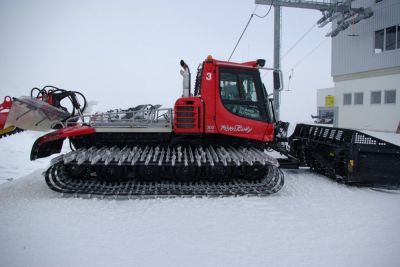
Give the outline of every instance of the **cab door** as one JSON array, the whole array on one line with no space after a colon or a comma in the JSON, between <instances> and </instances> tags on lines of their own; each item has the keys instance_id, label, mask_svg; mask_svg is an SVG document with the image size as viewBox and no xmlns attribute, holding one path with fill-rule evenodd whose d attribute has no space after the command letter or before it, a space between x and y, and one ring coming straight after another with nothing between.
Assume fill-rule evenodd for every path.
<instances>
[{"instance_id":1,"label":"cab door","mask_svg":"<svg viewBox=\"0 0 400 267\"><path fill-rule=\"evenodd\" d=\"M219 80L218 89L216 93L216 120L219 133L229 135L257 140L262 140L267 129L269 120L266 112L261 82L259 76L258 70L246 69L220 68L219 73Z\"/></svg>"}]
</instances>

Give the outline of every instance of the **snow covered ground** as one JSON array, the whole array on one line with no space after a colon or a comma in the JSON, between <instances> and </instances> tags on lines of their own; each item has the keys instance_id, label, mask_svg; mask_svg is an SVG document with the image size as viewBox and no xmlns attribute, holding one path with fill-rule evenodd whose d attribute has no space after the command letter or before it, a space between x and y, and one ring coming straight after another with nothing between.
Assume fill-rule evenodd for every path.
<instances>
[{"instance_id":1,"label":"snow covered ground","mask_svg":"<svg viewBox=\"0 0 400 267\"><path fill-rule=\"evenodd\" d=\"M29 161L30 149L35 137L32 133L22 133L0 140L0 177L3 182L0 186L0 266L400 266L400 193L344 186L304 169L293 171L285 171L285 187L277 194L266 197L245 197L186 199L123 200L66 198L48 189L41 174L48 164L48 158L33 162ZM8 182L7 178L19 178Z\"/></svg>"},{"instance_id":2,"label":"snow covered ground","mask_svg":"<svg viewBox=\"0 0 400 267\"><path fill-rule=\"evenodd\" d=\"M41 159L34 161L30 161L30 155L31 149L33 144L36 139L44 134L43 132L31 132L24 132L12 135L5 138L0 138L0 184L20 178L21 176L25 176L40 168L46 168L50 162L49 158ZM68 145L65 141L66 146L63 147L63 151L68 151Z\"/></svg>"}]
</instances>

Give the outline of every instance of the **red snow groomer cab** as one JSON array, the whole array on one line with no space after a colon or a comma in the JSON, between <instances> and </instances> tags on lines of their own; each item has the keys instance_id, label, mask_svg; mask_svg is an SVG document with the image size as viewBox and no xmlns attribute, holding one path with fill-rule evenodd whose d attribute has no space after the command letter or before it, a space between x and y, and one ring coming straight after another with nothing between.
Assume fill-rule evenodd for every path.
<instances>
[{"instance_id":1,"label":"red snow groomer cab","mask_svg":"<svg viewBox=\"0 0 400 267\"><path fill-rule=\"evenodd\" d=\"M209 57L203 63L201 70L196 79L196 83L193 96L189 93L185 94L190 89L184 89L184 96L176 101L174 109L174 132L177 134L213 134L222 135L264 142L269 142L273 140L274 136L274 121L272 109L269 101L267 93L260 78L259 71L264 65L265 61L261 60L242 63L234 63L215 60ZM190 88L185 83L185 71L183 71L184 79L184 88ZM182 62L183 68L187 70L186 64Z\"/></svg>"},{"instance_id":2,"label":"red snow groomer cab","mask_svg":"<svg viewBox=\"0 0 400 267\"><path fill-rule=\"evenodd\" d=\"M106 194L183 195L268 194L279 190L283 184L283 175L279 169L277 160L266 154L263 150L274 140L275 128L273 109L260 76L260 69L264 68L265 60L237 63L215 60L210 56L199 66L195 82L194 93L191 92L189 67L182 60L183 92L182 97L176 100L174 109L164 109L157 105L142 105L126 110L117 110L105 113L81 117L78 123L74 117L71 123L66 122L67 127L41 137L34 144L31 155L32 160L60 152L64 139L68 138L75 150L58 158L46 174L46 180L52 189L66 193L81 192L95 194ZM280 71L269 69L274 74L275 88L280 87L281 79ZM102 186L106 180L109 184L106 191ZM130 189L122 192L121 186Z\"/></svg>"}]
</instances>

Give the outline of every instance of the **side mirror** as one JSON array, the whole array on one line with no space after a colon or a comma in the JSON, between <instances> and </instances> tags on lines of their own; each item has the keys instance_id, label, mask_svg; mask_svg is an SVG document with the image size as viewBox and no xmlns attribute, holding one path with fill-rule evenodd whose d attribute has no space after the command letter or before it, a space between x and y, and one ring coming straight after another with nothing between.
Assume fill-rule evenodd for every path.
<instances>
[{"instance_id":1,"label":"side mirror","mask_svg":"<svg viewBox=\"0 0 400 267\"><path fill-rule=\"evenodd\" d=\"M279 90L280 92L283 88L283 83L282 74L281 70L274 70L273 73L273 84L274 90Z\"/></svg>"}]
</instances>

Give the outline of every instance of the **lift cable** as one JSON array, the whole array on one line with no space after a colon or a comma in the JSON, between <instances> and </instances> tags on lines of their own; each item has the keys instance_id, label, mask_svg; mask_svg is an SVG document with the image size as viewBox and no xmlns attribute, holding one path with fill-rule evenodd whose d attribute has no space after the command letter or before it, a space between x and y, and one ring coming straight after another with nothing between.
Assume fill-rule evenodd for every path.
<instances>
[{"instance_id":1,"label":"lift cable","mask_svg":"<svg viewBox=\"0 0 400 267\"><path fill-rule=\"evenodd\" d=\"M281 58L282 61L298 44L313 30L317 25L316 23L313 23L312 27L311 27L296 41L284 54Z\"/></svg>"},{"instance_id":2,"label":"lift cable","mask_svg":"<svg viewBox=\"0 0 400 267\"><path fill-rule=\"evenodd\" d=\"M254 9L241 34L234 48L229 57L228 61L230 61L235 51L248 27L250 23L254 16L258 17L259 18L263 18L267 17L271 10L273 4L271 3L270 7L265 15L261 16L255 13L256 9L257 9L258 5L256 5L255 9Z\"/></svg>"},{"instance_id":3,"label":"lift cable","mask_svg":"<svg viewBox=\"0 0 400 267\"><path fill-rule=\"evenodd\" d=\"M309 29L291 46L284 54L281 58L282 61L297 45L298 45L317 25L316 23L313 23ZM268 72L264 73L262 77L264 78L268 73L266 73ZM295 68L293 67L289 70L291 71ZM298 66L296 65L301 64L299 63L295 65ZM285 74L287 74L286 72Z\"/></svg>"},{"instance_id":4,"label":"lift cable","mask_svg":"<svg viewBox=\"0 0 400 267\"><path fill-rule=\"evenodd\" d=\"M324 38L323 40L308 53L301 59L289 69L291 70L286 73L286 74L303 62L304 60L310 56L320 47L328 40L330 39L328 38Z\"/></svg>"}]
</instances>

